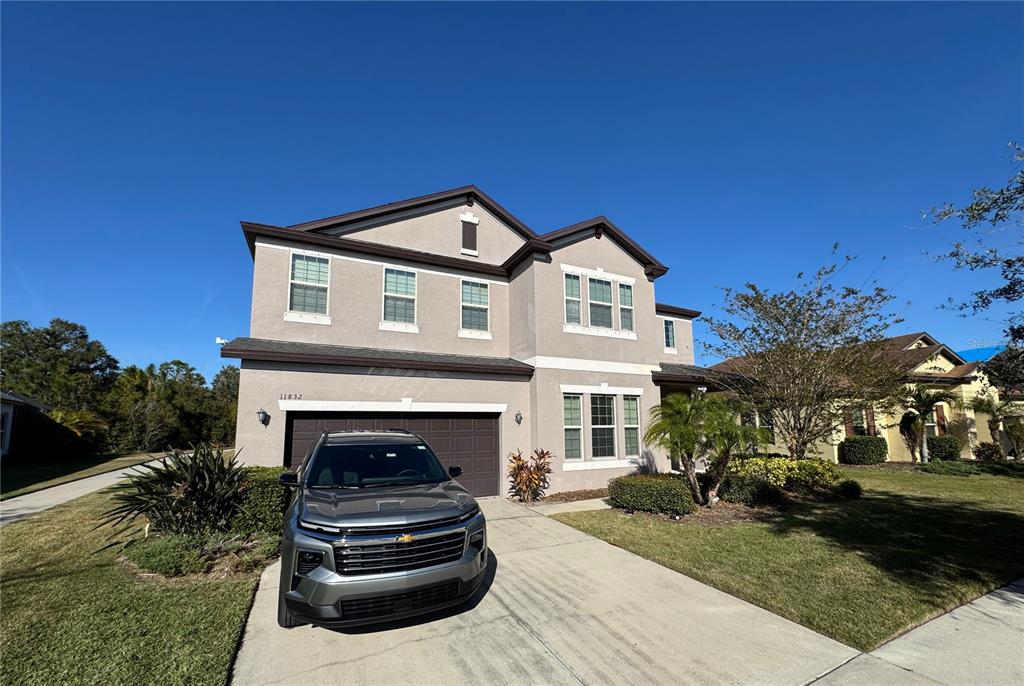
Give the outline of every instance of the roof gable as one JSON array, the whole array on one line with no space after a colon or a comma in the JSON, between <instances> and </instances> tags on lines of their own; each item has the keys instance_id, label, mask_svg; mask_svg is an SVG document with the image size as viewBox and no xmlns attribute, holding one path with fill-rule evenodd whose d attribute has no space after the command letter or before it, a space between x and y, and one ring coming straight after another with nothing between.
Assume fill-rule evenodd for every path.
<instances>
[{"instance_id":1,"label":"roof gable","mask_svg":"<svg viewBox=\"0 0 1024 686\"><path fill-rule=\"evenodd\" d=\"M599 216L540 236L541 240L550 245L552 251L580 241L592 238L600 239L606 235L642 266L649 277L656 278L666 273L669 269L638 244L605 216Z\"/></svg>"}]
</instances>

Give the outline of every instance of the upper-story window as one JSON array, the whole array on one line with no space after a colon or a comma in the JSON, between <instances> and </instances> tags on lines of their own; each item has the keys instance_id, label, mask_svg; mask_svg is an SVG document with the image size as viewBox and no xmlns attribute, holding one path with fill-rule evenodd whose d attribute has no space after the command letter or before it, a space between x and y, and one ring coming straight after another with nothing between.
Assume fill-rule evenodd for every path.
<instances>
[{"instance_id":1,"label":"upper-story window","mask_svg":"<svg viewBox=\"0 0 1024 686\"><path fill-rule=\"evenodd\" d=\"M634 331L633 302L633 290L631 285L619 283L619 298L620 328L624 331Z\"/></svg>"},{"instance_id":2,"label":"upper-story window","mask_svg":"<svg viewBox=\"0 0 1024 686\"><path fill-rule=\"evenodd\" d=\"M664 345L666 349L673 350L676 348L675 328L673 319L664 319Z\"/></svg>"},{"instance_id":3,"label":"upper-story window","mask_svg":"<svg viewBox=\"0 0 1024 686\"><path fill-rule=\"evenodd\" d=\"M409 271L391 268L385 268L384 277L384 293L383 316L384 321L402 323L415 324L416 298L416 273Z\"/></svg>"},{"instance_id":4,"label":"upper-story window","mask_svg":"<svg viewBox=\"0 0 1024 686\"><path fill-rule=\"evenodd\" d=\"M326 315L327 311L329 280L329 260L325 258L301 254L294 252L291 256L289 303L289 311Z\"/></svg>"},{"instance_id":5,"label":"upper-story window","mask_svg":"<svg viewBox=\"0 0 1024 686\"><path fill-rule=\"evenodd\" d=\"M612 287L610 281L588 278L588 285L590 326L605 328L612 328Z\"/></svg>"},{"instance_id":6,"label":"upper-story window","mask_svg":"<svg viewBox=\"0 0 1024 686\"><path fill-rule=\"evenodd\" d=\"M566 323L571 324L581 324L581 291L580 276L573 274L564 274L565 306L565 311Z\"/></svg>"},{"instance_id":7,"label":"upper-story window","mask_svg":"<svg viewBox=\"0 0 1024 686\"><path fill-rule=\"evenodd\" d=\"M489 299L488 284L472 281L462 281L462 298L461 325L462 329L485 332L489 330Z\"/></svg>"}]
</instances>

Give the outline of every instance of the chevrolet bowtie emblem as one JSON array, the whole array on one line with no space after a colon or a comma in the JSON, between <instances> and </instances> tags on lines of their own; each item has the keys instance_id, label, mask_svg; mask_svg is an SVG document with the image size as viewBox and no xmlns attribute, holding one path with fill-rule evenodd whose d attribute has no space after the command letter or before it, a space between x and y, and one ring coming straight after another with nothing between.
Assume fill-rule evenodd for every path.
<instances>
[{"instance_id":1,"label":"chevrolet bowtie emblem","mask_svg":"<svg viewBox=\"0 0 1024 686\"><path fill-rule=\"evenodd\" d=\"M413 536L410 534L402 534L397 537L396 542L399 543L408 543L413 540Z\"/></svg>"}]
</instances>

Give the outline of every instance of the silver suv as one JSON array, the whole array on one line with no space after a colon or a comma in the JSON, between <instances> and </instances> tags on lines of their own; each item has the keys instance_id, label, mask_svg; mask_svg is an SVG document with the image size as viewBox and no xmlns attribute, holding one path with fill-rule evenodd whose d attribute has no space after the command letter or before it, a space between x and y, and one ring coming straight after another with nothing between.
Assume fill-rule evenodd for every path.
<instances>
[{"instance_id":1,"label":"silver suv","mask_svg":"<svg viewBox=\"0 0 1024 686\"><path fill-rule=\"evenodd\" d=\"M472 496L453 479L463 472L457 465L445 470L427 443L419 436L401 430L322 433L295 473L283 473L281 481L295 491L285 516L277 623L288 628L310 623L331 628L398 619L461 603L470 597L482 581L487 565L486 519Z\"/></svg>"}]
</instances>

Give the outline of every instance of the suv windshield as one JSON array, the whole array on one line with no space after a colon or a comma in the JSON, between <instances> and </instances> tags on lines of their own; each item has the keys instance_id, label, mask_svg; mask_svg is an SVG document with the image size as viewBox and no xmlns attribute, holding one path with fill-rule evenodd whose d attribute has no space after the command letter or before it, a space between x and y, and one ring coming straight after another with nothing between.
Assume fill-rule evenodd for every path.
<instances>
[{"instance_id":1,"label":"suv windshield","mask_svg":"<svg viewBox=\"0 0 1024 686\"><path fill-rule=\"evenodd\" d=\"M357 488L390 485L402 485L443 482L449 479L444 469L428 446L422 443L411 443L322 445L312 460L305 484L311 488Z\"/></svg>"}]
</instances>

